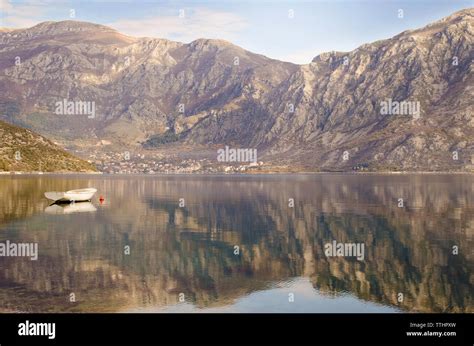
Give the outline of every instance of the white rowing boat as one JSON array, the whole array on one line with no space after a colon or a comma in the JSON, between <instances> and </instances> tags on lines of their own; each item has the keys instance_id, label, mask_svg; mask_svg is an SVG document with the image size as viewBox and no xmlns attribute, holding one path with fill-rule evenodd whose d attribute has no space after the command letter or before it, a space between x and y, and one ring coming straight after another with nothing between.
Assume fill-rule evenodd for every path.
<instances>
[{"instance_id":1,"label":"white rowing boat","mask_svg":"<svg viewBox=\"0 0 474 346\"><path fill-rule=\"evenodd\" d=\"M94 188L86 188L84 189L80 189L63 192L46 192L45 197L56 202L73 202L90 201L91 199L98 190Z\"/></svg>"}]
</instances>

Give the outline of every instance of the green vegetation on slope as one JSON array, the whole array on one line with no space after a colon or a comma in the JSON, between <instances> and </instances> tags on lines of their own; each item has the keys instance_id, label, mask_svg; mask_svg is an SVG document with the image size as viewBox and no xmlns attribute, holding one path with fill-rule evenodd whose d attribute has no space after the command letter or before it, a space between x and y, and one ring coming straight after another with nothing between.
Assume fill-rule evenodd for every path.
<instances>
[{"instance_id":1,"label":"green vegetation on slope","mask_svg":"<svg viewBox=\"0 0 474 346\"><path fill-rule=\"evenodd\" d=\"M68 153L47 139L31 131L0 121L0 171L22 171L29 172L33 171L56 172L93 172L97 170L93 165Z\"/></svg>"},{"instance_id":2,"label":"green vegetation on slope","mask_svg":"<svg viewBox=\"0 0 474 346\"><path fill-rule=\"evenodd\" d=\"M180 137L172 131L166 131L165 133L161 134L154 135L147 140L143 145L144 148L151 148L158 147L163 144L170 143L178 141Z\"/></svg>"}]
</instances>

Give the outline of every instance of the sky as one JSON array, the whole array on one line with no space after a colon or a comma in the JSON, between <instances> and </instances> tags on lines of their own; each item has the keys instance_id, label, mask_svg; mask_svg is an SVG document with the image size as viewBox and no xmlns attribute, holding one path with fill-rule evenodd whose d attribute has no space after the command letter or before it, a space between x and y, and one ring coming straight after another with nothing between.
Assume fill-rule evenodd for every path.
<instances>
[{"instance_id":1,"label":"sky","mask_svg":"<svg viewBox=\"0 0 474 346\"><path fill-rule=\"evenodd\" d=\"M127 35L157 37L188 43L198 38L213 38L224 39L253 52L263 54L272 58L301 64L308 63L318 54L329 51L350 51L363 44L391 37L403 31L418 28L449 15L459 10L474 7L474 0L318 0L200 0L196 1L158 0L69 0L21 0L0 0L0 27L15 28L29 27L44 21L79 20L107 25Z\"/></svg>"}]
</instances>

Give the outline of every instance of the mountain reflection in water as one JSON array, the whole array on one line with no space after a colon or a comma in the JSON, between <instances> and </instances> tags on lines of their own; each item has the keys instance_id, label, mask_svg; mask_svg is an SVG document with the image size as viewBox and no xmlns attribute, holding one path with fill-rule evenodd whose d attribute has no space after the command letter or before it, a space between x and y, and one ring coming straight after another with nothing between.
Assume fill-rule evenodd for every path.
<instances>
[{"instance_id":1,"label":"mountain reflection in water","mask_svg":"<svg viewBox=\"0 0 474 346\"><path fill-rule=\"evenodd\" d=\"M317 312L473 312L474 280L474 175L325 175L230 176L0 176L0 242L38 242L39 256L37 262L22 258L0 257L0 311L60 312L186 311ZM105 198L103 205L93 199L91 212L45 211L49 203L43 196L44 191L63 191L86 186L96 187ZM348 243L365 243L364 261L348 257L325 257L324 244L334 241ZM398 198L404 199L404 208L398 208ZM288 206L289 197L294 199L294 209ZM453 254L453 246L459 246L459 254ZM397 301L398 293L403 293L403 301ZM184 198L184 207L179 206L179 198ZM289 293L294 294L294 302L289 301ZM71 292L75 295L75 302L70 302ZM126 246L130 246L130 255L125 254ZM239 255L234 254L235 246L239 246Z\"/></svg>"}]
</instances>

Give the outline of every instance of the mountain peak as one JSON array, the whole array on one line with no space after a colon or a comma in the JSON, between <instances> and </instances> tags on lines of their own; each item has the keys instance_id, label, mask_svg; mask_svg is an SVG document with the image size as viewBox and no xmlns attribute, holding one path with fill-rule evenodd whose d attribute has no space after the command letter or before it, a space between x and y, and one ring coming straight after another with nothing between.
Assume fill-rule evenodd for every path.
<instances>
[{"instance_id":1,"label":"mountain peak","mask_svg":"<svg viewBox=\"0 0 474 346\"><path fill-rule=\"evenodd\" d=\"M75 32L100 31L113 32L117 31L113 29L104 25L87 22L72 20L66 20L64 21L48 21L42 22L34 26L29 29L30 30L43 33L56 34L67 33L72 31Z\"/></svg>"},{"instance_id":2,"label":"mountain peak","mask_svg":"<svg viewBox=\"0 0 474 346\"><path fill-rule=\"evenodd\" d=\"M449 27L454 25L458 26L460 23L463 28L463 23L467 23L470 25L474 24L474 8L470 8L461 10L439 20L417 29L404 31L391 38L381 40L374 42L361 45L356 51L362 48L369 47L375 45L382 44L385 42L390 42L391 40L410 37L414 38L415 37L427 39ZM319 62L331 63L340 59L345 55L349 54L349 52L330 51L322 53L313 58L312 63Z\"/></svg>"},{"instance_id":3,"label":"mountain peak","mask_svg":"<svg viewBox=\"0 0 474 346\"><path fill-rule=\"evenodd\" d=\"M434 24L442 22L450 21L467 20L473 20L474 18L474 8L468 8L455 12L448 16L447 16L436 22Z\"/></svg>"},{"instance_id":4,"label":"mountain peak","mask_svg":"<svg viewBox=\"0 0 474 346\"><path fill-rule=\"evenodd\" d=\"M189 46L195 49L214 49L221 50L230 48L233 49L243 50L243 48L239 47L228 41L221 39L217 39L199 38L189 43Z\"/></svg>"},{"instance_id":5,"label":"mountain peak","mask_svg":"<svg viewBox=\"0 0 474 346\"><path fill-rule=\"evenodd\" d=\"M15 29L9 28L0 28L0 33L9 36L13 36L16 40L27 39L42 37L56 37L65 35L86 33L89 34L107 33L125 36L125 35L120 34L115 30L109 27L103 25L86 22L70 20L64 21L45 21L28 28Z\"/></svg>"},{"instance_id":6,"label":"mountain peak","mask_svg":"<svg viewBox=\"0 0 474 346\"><path fill-rule=\"evenodd\" d=\"M219 45L234 45L234 44L228 41L221 39L200 38L199 38L191 42L192 43L206 44Z\"/></svg>"},{"instance_id":7,"label":"mountain peak","mask_svg":"<svg viewBox=\"0 0 474 346\"><path fill-rule=\"evenodd\" d=\"M313 58L312 62L322 62L331 63L336 60L339 59L347 54L347 52L333 51L329 51L331 52L324 52L318 55L314 58Z\"/></svg>"},{"instance_id":8,"label":"mountain peak","mask_svg":"<svg viewBox=\"0 0 474 346\"><path fill-rule=\"evenodd\" d=\"M449 27L469 25L472 25L474 22L474 8L470 8L472 9L467 9L456 12L448 16L420 28L412 30L407 30L395 36L397 38L405 35L409 35L413 34L430 36L444 30Z\"/></svg>"},{"instance_id":9,"label":"mountain peak","mask_svg":"<svg viewBox=\"0 0 474 346\"><path fill-rule=\"evenodd\" d=\"M80 21L70 20L64 21L48 21L42 22L32 27L23 29L11 29L3 28L0 32L4 43L12 41L23 41L28 42L32 40L44 39L48 40L52 39L55 40L77 42L77 41L88 42L117 43L135 42L135 39L120 33L114 29L103 25Z\"/></svg>"}]
</instances>

